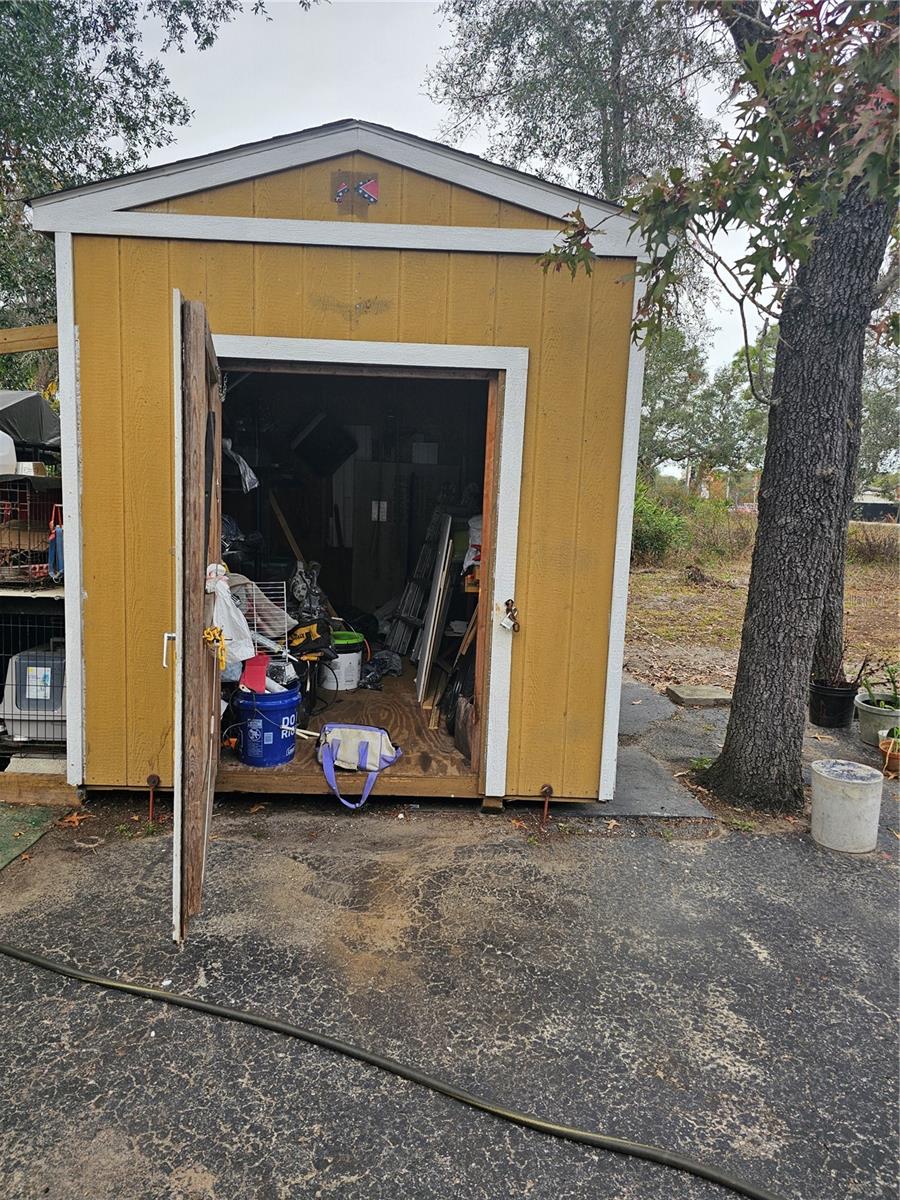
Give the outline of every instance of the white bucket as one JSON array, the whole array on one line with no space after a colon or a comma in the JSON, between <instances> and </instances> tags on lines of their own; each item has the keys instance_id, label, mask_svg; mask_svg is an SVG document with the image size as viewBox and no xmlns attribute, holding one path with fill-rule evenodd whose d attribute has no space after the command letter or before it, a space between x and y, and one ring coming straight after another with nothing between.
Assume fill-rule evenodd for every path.
<instances>
[{"instance_id":1,"label":"white bucket","mask_svg":"<svg viewBox=\"0 0 900 1200\"><path fill-rule=\"evenodd\" d=\"M883 777L880 771L872 767L846 760L818 760L811 763L812 794L811 833L814 840L823 847L848 853L868 853L876 847L882 793Z\"/></svg>"},{"instance_id":2,"label":"white bucket","mask_svg":"<svg viewBox=\"0 0 900 1200\"><path fill-rule=\"evenodd\" d=\"M359 685L362 659L362 650L356 650L349 652L340 652L335 659L328 662L321 662L319 669L319 687L324 690L333 691L352 691L357 689Z\"/></svg>"}]
</instances>

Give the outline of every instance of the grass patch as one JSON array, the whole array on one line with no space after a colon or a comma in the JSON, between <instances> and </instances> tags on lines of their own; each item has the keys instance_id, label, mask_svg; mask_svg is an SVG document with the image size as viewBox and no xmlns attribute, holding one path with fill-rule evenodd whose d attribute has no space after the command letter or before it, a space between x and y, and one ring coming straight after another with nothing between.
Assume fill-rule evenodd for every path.
<instances>
[{"instance_id":1,"label":"grass patch","mask_svg":"<svg viewBox=\"0 0 900 1200\"><path fill-rule=\"evenodd\" d=\"M738 832L749 833L755 832L757 828L756 822L750 819L746 818L726 816L722 822L730 829Z\"/></svg>"},{"instance_id":2,"label":"grass patch","mask_svg":"<svg viewBox=\"0 0 900 1200\"><path fill-rule=\"evenodd\" d=\"M627 638L630 645L656 641L687 647L704 646L736 651L739 647L749 579L750 561L736 560L703 567L713 583L702 588L690 582L682 566L669 565L653 569L633 569L630 583ZM892 661L899 657L896 615L896 568L890 564L847 562L845 586L845 638L848 644L847 663L857 665L867 653L872 659Z\"/></svg>"}]
</instances>

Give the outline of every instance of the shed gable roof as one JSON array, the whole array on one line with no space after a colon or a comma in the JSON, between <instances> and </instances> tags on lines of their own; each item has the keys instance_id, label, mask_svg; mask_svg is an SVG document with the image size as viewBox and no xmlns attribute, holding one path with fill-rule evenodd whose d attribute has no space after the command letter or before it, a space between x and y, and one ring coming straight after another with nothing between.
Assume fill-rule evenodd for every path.
<instances>
[{"instance_id":1,"label":"shed gable roof","mask_svg":"<svg viewBox=\"0 0 900 1200\"><path fill-rule=\"evenodd\" d=\"M249 144L46 195L32 200L35 229L52 230L62 214L94 216L116 213L195 192L251 179L359 150L385 160L555 218L561 218L578 204L590 222L605 218L608 224L624 219L618 206L423 138L369 122L354 119L332 123L299 132Z\"/></svg>"}]
</instances>

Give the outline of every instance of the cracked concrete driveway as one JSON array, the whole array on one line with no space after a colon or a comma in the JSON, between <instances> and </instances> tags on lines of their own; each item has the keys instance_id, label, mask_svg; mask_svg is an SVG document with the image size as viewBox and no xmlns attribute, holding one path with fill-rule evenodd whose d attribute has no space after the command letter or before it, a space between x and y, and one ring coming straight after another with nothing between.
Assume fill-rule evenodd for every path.
<instances>
[{"instance_id":1,"label":"cracked concrete driveway","mask_svg":"<svg viewBox=\"0 0 900 1200\"><path fill-rule=\"evenodd\" d=\"M356 816L340 814L327 802L268 803L257 812L235 801L216 811L204 909L182 951L169 944L169 837L126 838L139 800L97 803L82 831L57 828L0 875L0 926L4 940L95 970L282 1017L401 1059L470 1090L554 1119L676 1149L797 1200L885 1200L896 1195L896 800L886 794L879 850L855 859L816 849L801 823L787 832L735 832L712 820L650 822L558 815L544 834L532 809L482 817L472 807L375 805ZM266 1032L90 988L0 957L0 1176L8 1200L282 1200L288 1198L614 1200L723 1200L728 1193L682 1174L525 1132L356 1062ZM710 752L723 718L681 712L633 722L629 740L664 763L677 754Z\"/></svg>"}]
</instances>

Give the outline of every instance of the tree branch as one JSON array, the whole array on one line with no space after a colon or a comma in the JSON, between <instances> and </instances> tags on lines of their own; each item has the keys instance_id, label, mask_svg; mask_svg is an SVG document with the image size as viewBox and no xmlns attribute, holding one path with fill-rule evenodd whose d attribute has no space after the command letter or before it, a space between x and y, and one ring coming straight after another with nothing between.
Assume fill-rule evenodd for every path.
<instances>
[{"instance_id":1,"label":"tree branch","mask_svg":"<svg viewBox=\"0 0 900 1200\"><path fill-rule=\"evenodd\" d=\"M770 54L774 48L775 30L770 21L763 11L761 0L719 0L718 11L720 17L729 30L739 55L744 55L751 46L757 46L763 56Z\"/></svg>"},{"instance_id":2,"label":"tree branch","mask_svg":"<svg viewBox=\"0 0 900 1200\"><path fill-rule=\"evenodd\" d=\"M900 260L895 256L890 266L876 283L873 294L874 307L878 307L880 303L900 282Z\"/></svg>"}]
</instances>

